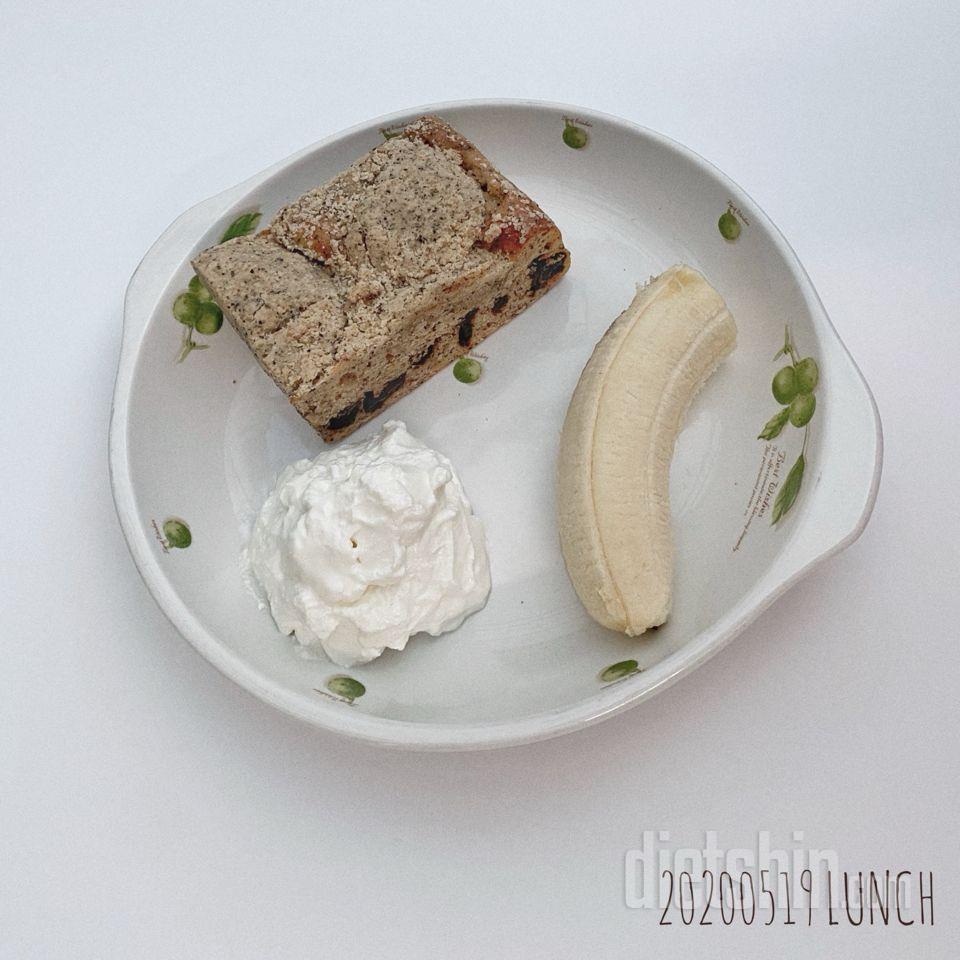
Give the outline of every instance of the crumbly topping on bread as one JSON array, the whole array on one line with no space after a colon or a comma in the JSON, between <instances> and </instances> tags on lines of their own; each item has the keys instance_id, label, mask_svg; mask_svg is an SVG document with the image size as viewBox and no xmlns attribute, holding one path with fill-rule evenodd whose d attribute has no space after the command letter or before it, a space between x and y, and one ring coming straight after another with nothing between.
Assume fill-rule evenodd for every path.
<instances>
[{"instance_id":1,"label":"crumbly topping on bread","mask_svg":"<svg viewBox=\"0 0 960 960\"><path fill-rule=\"evenodd\" d=\"M340 295L328 271L321 266L281 246L268 237L260 235L234 239L202 253L197 259L211 287L217 290L221 307L228 315L245 317L249 335L257 344L261 361L271 374L292 383L315 378L334 360L338 343L348 319L343 310Z\"/></svg>"},{"instance_id":2,"label":"crumbly topping on bread","mask_svg":"<svg viewBox=\"0 0 960 960\"><path fill-rule=\"evenodd\" d=\"M282 210L271 225L271 233L282 245L320 261L330 268L347 303L363 303L413 281L427 280L461 268L481 234L485 203L480 185L464 171L456 151L435 149L420 141L396 137L376 148L327 184L308 193Z\"/></svg>"}]
</instances>

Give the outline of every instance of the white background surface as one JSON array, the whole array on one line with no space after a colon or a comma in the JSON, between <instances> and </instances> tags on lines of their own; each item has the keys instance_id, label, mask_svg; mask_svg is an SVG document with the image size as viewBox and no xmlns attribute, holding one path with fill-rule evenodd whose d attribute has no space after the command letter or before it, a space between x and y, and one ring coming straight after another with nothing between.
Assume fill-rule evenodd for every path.
<instances>
[{"instance_id":1,"label":"white background surface","mask_svg":"<svg viewBox=\"0 0 960 960\"><path fill-rule=\"evenodd\" d=\"M959 13L948 3L714 3L386 4L8 3L0 36L0 201L4 222L0 566L0 958L521 957L525 958L947 956L960 940L957 807L960 795L958 524L957 359L960 355ZM124 285L148 245L180 211L323 135L371 116L429 101L484 96L530 97L582 103L638 121L692 146L747 188L790 239L878 398L886 434L886 464L875 516L860 542L807 578L706 667L654 699L612 721L552 742L486 754L429 756L384 752L305 728L262 705L215 672L170 627L138 579L114 517L106 469L106 436ZM762 829L776 846L836 849L842 868L933 870L936 926L903 928L800 926L658 927L658 912L624 906L624 856L646 830L670 832L664 846L699 846L710 829L723 847L754 847Z\"/></svg>"}]
</instances>

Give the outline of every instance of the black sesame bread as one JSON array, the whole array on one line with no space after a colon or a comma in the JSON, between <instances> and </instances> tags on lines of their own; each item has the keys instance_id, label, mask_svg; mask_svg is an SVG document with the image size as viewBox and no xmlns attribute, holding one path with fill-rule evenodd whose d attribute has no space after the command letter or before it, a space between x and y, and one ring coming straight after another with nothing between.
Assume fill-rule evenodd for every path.
<instances>
[{"instance_id":1,"label":"black sesame bread","mask_svg":"<svg viewBox=\"0 0 960 960\"><path fill-rule=\"evenodd\" d=\"M458 357L542 296L569 267L569 256L557 227L530 198L499 174L477 148L439 118L422 117L351 165L346 171L282 209L267 229L256 236L238 238L201 252L192 264L223 312L297 410L329 441L345 436Z\"/></svg>"}]
</instances>

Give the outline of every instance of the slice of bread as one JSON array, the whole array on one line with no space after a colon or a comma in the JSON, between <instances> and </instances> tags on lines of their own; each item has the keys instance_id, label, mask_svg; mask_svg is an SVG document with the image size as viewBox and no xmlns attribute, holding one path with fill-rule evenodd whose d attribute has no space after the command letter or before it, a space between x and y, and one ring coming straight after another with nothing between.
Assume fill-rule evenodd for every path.
<instances>
[{"instance_id":1,"label":"slice of bread","mask_svg":"<svg viewBox=\"0 0 960 960\"><path fill-rule=\"evenodd\" d=\"M328 442L345 436L474 346L545 293L569 267L569 256L557 227L530 198L499 174L475 146L439 118L422 117L365 155L334 179L285 206L261 234L234 239L201 252L192 265L236 331L298 410Z\"/></svg>"}]
</instances>

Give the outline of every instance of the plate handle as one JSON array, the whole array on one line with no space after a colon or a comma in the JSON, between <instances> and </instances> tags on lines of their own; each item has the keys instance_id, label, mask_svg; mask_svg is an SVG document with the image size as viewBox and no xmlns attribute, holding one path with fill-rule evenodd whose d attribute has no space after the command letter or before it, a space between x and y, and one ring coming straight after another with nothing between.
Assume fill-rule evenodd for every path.
<instances>
[{"instance_id":1,"label":"plate handle","mask_svg":"<svg viewBox=\"0 0 960 960\"><path fill-rule=\"evenodd\" d=\"M868 385L851 357L837 337L834 349L825 350L820 361L822 383L830 385L830 397L843 397L843 406L831 404L825 396L810 426L819 433L818 442L808 447L805 474L798 504L780 522L783 526L796 525L770 574L785 585L793 582L817 562L843 549L859 537L868 522L876 499L882 467L883 439L879 412Z\"/></svg>"}]
</instances>

